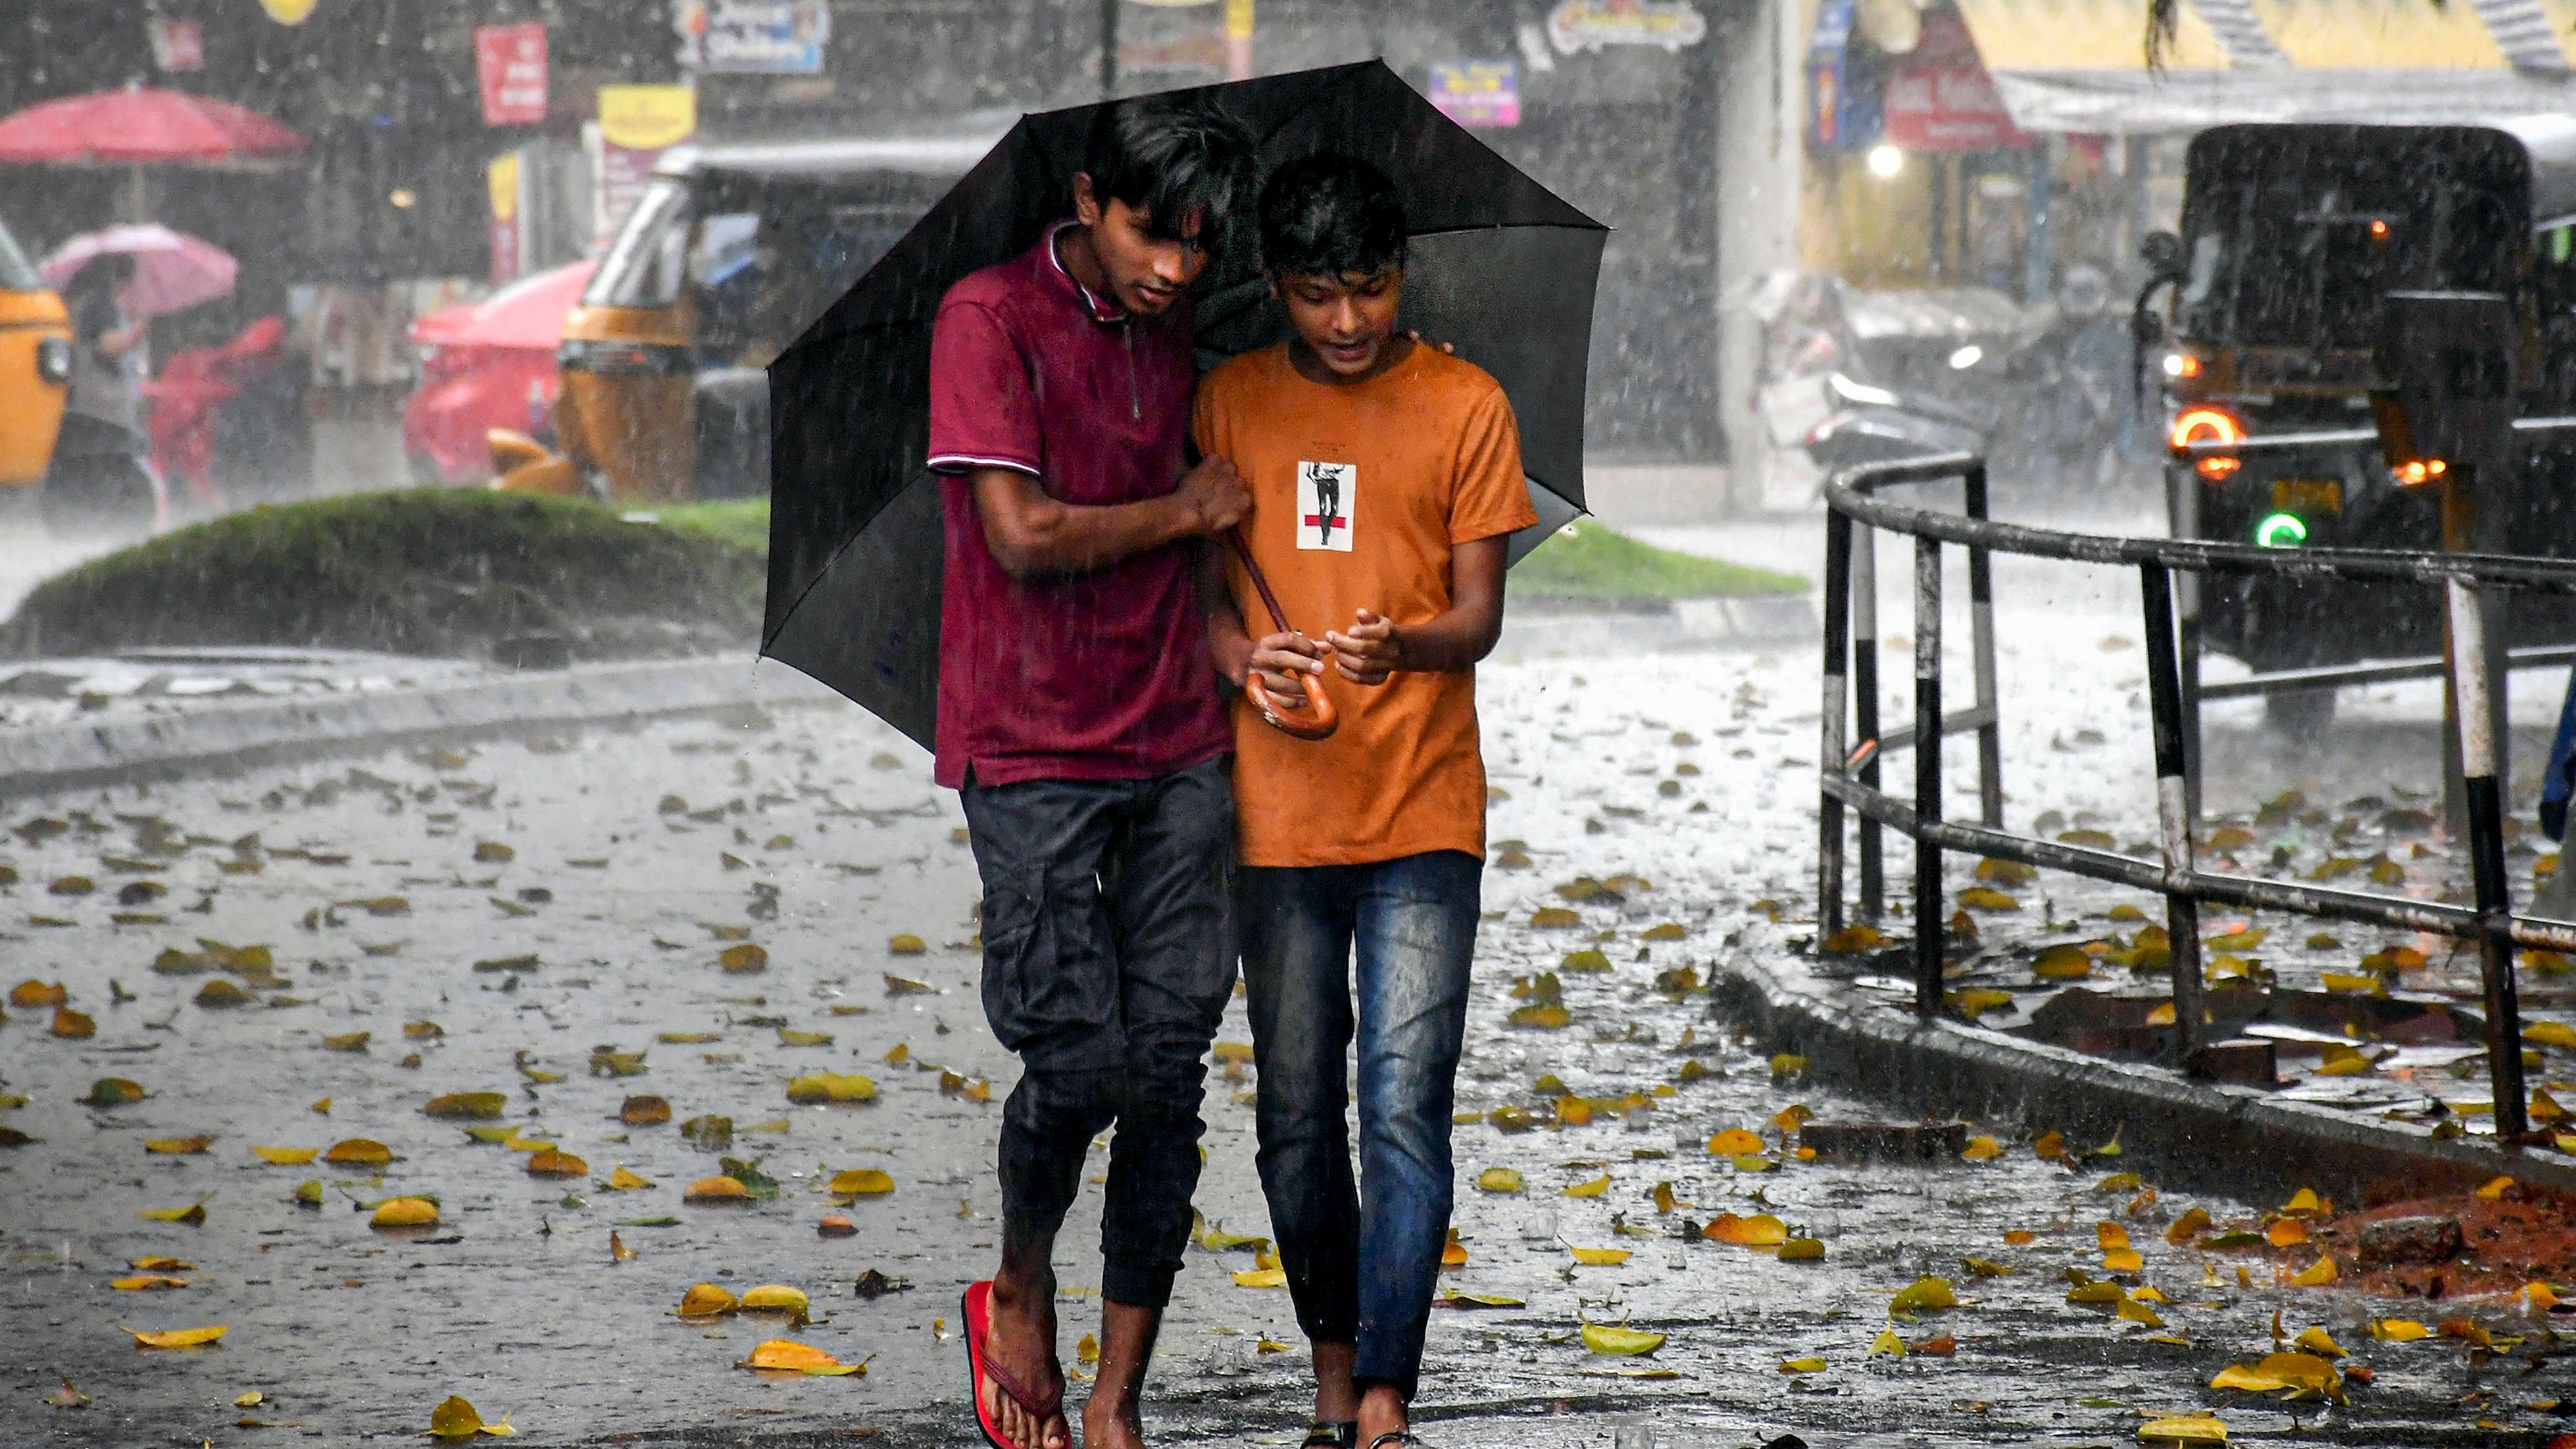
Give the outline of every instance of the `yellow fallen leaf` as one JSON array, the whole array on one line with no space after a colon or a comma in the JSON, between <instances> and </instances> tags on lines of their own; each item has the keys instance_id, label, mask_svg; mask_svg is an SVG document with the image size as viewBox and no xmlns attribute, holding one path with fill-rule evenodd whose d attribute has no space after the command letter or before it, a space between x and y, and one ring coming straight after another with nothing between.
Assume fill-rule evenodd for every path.
<instances>
[{"instance_id":1,"label":"yellow fallen leaf","mask_svg":"<svg viewBox=\"0 0 2576 1449\"><path fill-rule=\"evenodd\" d=\"M2265 1236L2270 1245L2277 1248L2286 1248L2304 1245L2308 1240L2308 1231L2304 1222L2296 1218L2280 1218L2267 1225Z\"/></svg>"},{"instance_id":2,"label":"yellow fallen leaf","mask_svg":"<svg viewBox=\"0 0 2576 1449\"><path fill-rule=\"evenodd\" d=\"M237 1396L233 1402L236 1407L243 1408L254 1408L264 1401L264 1392L254 1389Z\"/></svg>"},{"instance_id":3,"label":"yellow fallen leaf","mask_svg":"<svg viewBox=\"0 0 2576 1449\"><path fill-rule=\"evenodd\" d=\"M467 1400L453 1395L439 1403L433 1411L430 1428L425 1436L446 1439L463 1439L479 1434L496 1437L509 1437L517 1432L507 1423L507 1415L500 1421L487 1423Z\"/></svg>"},{"instance_id":4,"label":"yellow fallen leaf","mask_svg":"<svg viewBox=\"0 0 2576 1449\"><path fill-rule=\"evenodd\" d=\"M2150 1026L2169 1026L2175 1024L2177 1018L2174 1004L2169 1000L2160 1003L2149 1010L2144 1019L2144 1024Z\"/></svg>"},{"instance_id":5,"label":"yellow fallen leaf","mask_svg":"<svg viewBox=\"0 0 2576 1449\"><path fill-rule=\"evenodd\" d=\"M2097 1224L2097 1245L2103 1250L2130 1247L2130 1239L2125 1227L2115 1222L2102 1221Z\"/></svg>"},{"instance_id":6,"label":"yellow fallen leaf","mask_svg":"<svg viewBox=\"0 0 2576 1449\"><path fill-rule=\"evenodd\" d=\"M1605 1172L1599 1177L1567 1187L1563 1191L1562 1195L1569 1197L1584 1198L1597 1198L1605 1195L1610 1185L1610 1176Z\"/></svg>"},{"instance_id":7,"label":"yellow fallen leaf","mask_svg":"<svg viewBox=\"0 0 2576 1449\"><path fill-rule=\"evenodd\" d=\"M2291 1275L2288 1281L2294 1286L2320 1286L2332 1283L2337 1280L2337 1264L2332 1254L2326 1254L2309 1267Z\"/></svg>"},{"instance_id":8,"label":"yellow fallen leaf","mask_svg":"<svg viewBox=\"0 0 2576 1449\"><path fill-rule=\"evenodd\" d=\"M2210 1380L2211 1388L2234 1388L2254 1392L2270 1392L2286 1389L2300 1389L2322 1392L2338 1383L2338 1376L2331 1362L2314 1354L2294 1352L2277 1352L2266 1356L2254 1365L2231 1365Z\"/></svg>"},{"instance_id":9,"label":"yellow fallen leaf","mask_svg":"<svg viewBox=\"0 0 2576 1449\"><path fill-rule=\"evenodd\" d=\"M249 1149L261 1160L272 1165L305 1165L311 1163L319 1154L319 1149L303 1148L273 1147L254 1145Z\"/></svg>"},{"instance_id":10,"label":"yellow fallen leaf","mask_svg":"<svg viewBox=\"0 0 2576 1449\"><path fill-rule=\"evenodd\" d=\"M1237 1286L1249 1288L1275 1288L1285 1286L1287 1276L1282 1268L1256 1268L1256 1269L1235 1271L1230 1275Z\"/></svg>"},{"instance_id":11,"label":"yellow fallen leaf","mask_svg":"<svg viewBox=\"0 0 2576 1449\"><path fill-rule=\"evenodd\" d=\"M621 1163L615 1166L606 1186L611 1190L635 1190L652 1187L652 1183L634 1172Z\"/></svg>"},{"instance_id":12,"label":"yellow fallen leaf","mask_svg":"<svg viewBox=\"0 0 2576 1449\"><path fill-rule=\"evenodd\" d=\"M1778 1053L1770 1059L1770 1073L1775 1083L1789 1080L1803 1076L1811 1065L1807 1057L1793 1053Z\"/></svg>"},{"instance_id":13,"label":"yellow fallen leaf","mask_svg":"<svg viewBox=\"0 0 2576 1449\"><path fill-rule=\"evenodd\" d=\"M148 1255L131 1261L130 1266L138 1271L149 1272L182 1272L194 1270L195 1265L191 1262L169 1255Z\"/></svg>"},{"instance_id":14,"label":"yellow fallen leaf","mask_svg":"<svg viewBox=\"0 0 2576 1449\"><path fill-rule=\"evenodd\" d=\"M1973 886L1959 891L1957 899L1960 905L1977 910L1997 912L2018 911L2022 906L2016 898L2002 891L1984 886Z\"/></svg>"},{"instance_id":15,"label":"yellow fallen leaf","mask_svg":"<svg viewBox=\"0 0 2576 1449\"><path fill-rule=\"evenodd\" d=\"M89 1015L64 1006L57 1006L53 1012L48 1032L55 1037L67 1039L85 1039L95 1035L95 1021Z\"/></svg>"},{"instance_id":16,"label":"yellow fallen leaf","mask_svg":"<svg viewBox=\"0 0 2576 1449\"><path fill-rule=\"evenodd\" d=\"M183 1223L194 1225L203 1223L206 1216L203 1198L194 1203L179 1207L147 1209L138 1212L137 1217L142 1220Z\"/></svg>"},{"instance_id":17,"label":"yellow fallen leaf","mask_svg":"<svg viewBox=\"0 0 2576 1449\"><path fill-rule=\"evenodd\" d=\"M370 1219L372 1227L414 1227L434 1225L439 1221L439 1209L435 1204L419 1197L397 1197L379 1205Z\"/></svg>"},{"instance_id":18,"label":"yellow fallen leaf","mask_svg":"<svg viewBox=\"0 0 2576 1449\"><path fill-rule=\"evenodd\" d=\"M587 1163L582 1158L549 1146L529 1157L525 1170L528 1175L544 1177L574 1177L586 1175L589 1171Z\"/></svg>"},{"instance_id":19,"label":"yellow fallen leaf","mask_svg":"<svg viewBox=\"0 0 2576 1449\"><path fill-rule=\"evenodd\" d=\"M2349 1356L2321 1326L2313 1326L2299 1333L2292 1341L2294 1347L2331 1359Z\"/></svg>"},{"instance_id":20,"label":"yellow fallen leaf","mask_svg":"<svg viewBox=\"0 0 2576 1449\"><path fill-rule=\"evenodd\" d=\"M1536 1002L1510 1011L1507 1019L1511 1025L1546 1030L1562 1029L1572 1023L1571 1012L1559 1002Z\"/></svg>"},{"instance_id":21,"label":"yellow fallen leaf","mask_svg":"<svg viewBox=\"0 0 2576 1449\"><path fill-rule=\"evenodd\" d=\"M767 1284L753 1287L741 1295L738 1305L742 1310L757 1311L776 1311L802 1315L809 1311L810 1301L806 1293L791 1286L779 1284Z\"/></svg>"},{"instance_id":22,"label":"yellow fallen leaf","mask_svg":"<svg viewBox=\"0 0 2576 1449\"><path fill-rule=\"evenodd\" d=\"M2527 1042L2568 1050L2576 1050L2576 1026L2557 1021L2542 1020L2524 1022L2522 1032L2523 1039Z\"/></svg>"},{"instance_id":23,"label":"yellow fallen leaf","mask_svg":"<svg viewBox=\"0 0 2576 1449\"><path fill-rule=\"evenodd\" d=\"M149 1153L165 1155L189 1155L203 1153L211 1145L211 1136L199 1135L183 1138L157 1139L147 1140L144 1145Z\"/></svg>"},{"instance_id":24,"label":"yellow fallen leaf","mask_svg":"<svg viewBox=\"0 0 2576 1449\"><path fill-rule=\"evenodd\" d=\"M2434 1330L2419 1321L2391 1318L2372 1319L2368 1329L2375 1340L2386 1342L2411 1342L2433 1337Z\"/></svg>"},{"instance_id":25,"label":"yellow fallen leaf","mask_svg":"<svg viewBox=\"0 0 2576 1449\"><path fill-rule=\"evenodd\" d=\"M1970 1138L1962 1152L1963 1159L1975 1162L1992 1161L2003 1153L2003 1147L1993 1136L1981 1134Z\"/></svg>"},{"instance_id":26,"label":"yellow fallen leaf","mask_svg":"<svg viewBox=\"0 0 2576 1449\"><path fill-rule=\"evenodd\" d=\"M1812 1356L1794 1359L1782 1360L1779 1365L1779 1372L1783 1374L1810 1374L1824 1371L1827 1366L1827 1359L1821 1356Z\"/></svg>"},{"instance_id":27,"label":"yellow fallen leaf","mask_svg":"<svg viewBox=\"0 0 2576 1449\"><path fill-rule=\"evenodd\" d=\"M1729 1128L1715 1134L1708 1140L1707 1151L1713 1155L1730 1156L1762 1153L1767 1145L1761 1137L1743 1128Z\"/></svg>"},{"instance_id":28,"label":"yellow fallen leaf","mask_svg":"<svg viewBox=\"0 0 2576 1449\"><path fill-rule=\"evenodd\" d=\"M1579 1264L1594 1266L1614 1266L1625 1263L1634 1255L1630 1251L1624 1249L1575 1246L1571 1248L1572 1255Z\"/></svg>"},{"instance_id":29,"label":"yellow fallen leaf","mask_svg":"<svg viewBox=\"0 0 2576 1449\"><path fill-rule=\"evenodd\" d=\"M386 1144L370 1139L353 1138L340 1141L323 1153L323 1161L336 1166L365 1167L382 1167L393 1161L393 1156Z\"/></svg>"},{"instance_id":30,"label":"yellow fallen leaf","mask_svg":"<svg viewBox=\"0 0 2576 1449\"><path fill-rule=\"evenodd\" d=\"M2127 1300L2127 1294L2118 1283L2106 1279L2085 1282L2072 1287L2065 1297L2067 1303L2097 1306L2107 1304L2115 1305Z\"/></svg>"},{"instance_id":31,"label":"yellow fallen leaf","mask_svg":"<svg viewBox=\"0 0 2576 1449\"><path fill-rule=\"evenodd\" d=\"M865 1075L818 1072L796 1077L787 1084L788 1100L797 1103L842 1103L868 1101L877 1096L877 1084Z\"/></svg>"},{"instance_id":32,"label":"yellow fallen leaf","mask_svg":"<svg viewBox=\"0 0 2576 1449\"><path fill-rule=\"evenodd\" d=\"M1801 1237L1789 1237L1780 1244L1777 1253L1778 1260L1784 1262L1821 1260L1825 1255L1825 1246L1821 1240Z\"/></svg>"},{"instance_id":33,"label":"yellow fallen leaf","mask_svg":"<svg viewBox=\"0 0 2576 1449\"><path fill-rule=\"evenodd\" d=\"M121 1291L153 1291L183 1288L189 1286L190 1280L180 1277L156 1274L146 1274L118 1278L110 1281L111 1288Z\"/></svg>"},{"instance_id":34,"label":"yellow fallen leaf","mask_svg":"<svg viewBox=\"0 0 2576 1449\"><path fill-rule=\"evenodd\" d=\"M2115 1316L2120 1319L2140 1323L2150 1328L2161 1328L2165 1326L2163 1319L2147 1304L2132 1299L2125 1299L2116 1305Z\"/></svg>"},{"instance_id":35,"label":"yellow fallen leaf","mask_svg":"<svg viewBox=\"0 0 2576 1449\"><path fill-rule=\"evenodd\" d=\"M1580 1328L1580 1338L1590 1352L1601 1355L1624 1356L1652 1354L1667 1341L1667 1334L1627 1328L1586 1323Z\"/></svg>"},{"instance_id":36,"label":"yellow fallen leaf","mask_svg":"<svg viewBox=\"0 0 2576 1449\"><path fill-rule=\"evenodd\" d=\"M2044 949L2033 961L2033 973L2046 980L2073 980L2089 976L2093 968L2093 958L2079 944L2061 943Z\"/></svg>"},{"instance_id":37,"label":"yellow fallen leaf","mask_svg":"<svg viewBox=\"0 0 2576 1449\"><path fill-rule=\"evenodd\" d=\"M2312 1189L2303 1187L2295 1192L2279 1211L2285 1215L2320 1215L2323 1211L2322 1201Z\"/></svg>"},{"instance_id":38,"label":"yellow fallen leaf","mask_svg":"<svg viewBox=\"0 0 2576 1449\"><path fill-rule=\"evenodd\" d=\"M740 1366L759 1371L791 1371L813 1376L864 1375L866 1364L846 1365L824 1350L790 1340L776 1339L760 1343Z\"/></svg>"},{"instance_id":39,"label":"yellow fallen leaf","mask_svg":"<svg viewBox=\"0 0 2576 1449\"><path fill-rule=\"evenodd\" d=\"M2223 1445L2228 1442L2226 1426L2213 1415L2188 1415L2153 1418L2141 1424L2139 1431L2140 1441L2152 1445Z\"/></svg>"},{"instance_id":40,"label":"yellow fallen leaf","mask_svg":"<svg viewBox=\"0 0 2576 1449\"><path fill-rule=\"evenodd\" d=\"M2103 1262L2106 1270L2115 1273L2131 1273L2143 1271L2143 1256L2135 1249L2122 1247L2103 1251Z\"/></svg>"},{"instance_id":41,"label":"yellow fallen leaf","mask_svg":"<svg viewBox=\"0 0 2576 1449\"><path fill-rule=\"evenodd\" d=\"M1890 1301L1890 1312L1921 1312L1945 1310L1956 1306L1956 1300L1949 1280L1934 1276L1924 1276L1895 1294Z\"/></svg>"},{"instance_id":42,"label":"yellow fallen leaf","mask_svg":"<svg viewBox=\"0 0 2576 1449\"><path fill-rule=\"evenodd\" d=\"M827 1185L828 1191L835 1195L849 1197L883 1195L894 1191L896 1184L890 1174L878 1169L853 1169L833 1174Z\"/></svg>"},{"instance_id":43,"label":"yellow fallen leaf","mask_svg":"<svg viewBox=\"0 0 2576 1449\"><path fill-rule=\"evenodd\" d=\"M210 1326L188 1329L153 1331L134 1330L129 1327L123 1329L135 1338L138 1346L160 1349L184 1349L202 1346L220 1340L228 1331L228 1326Z\"/></svg>"},{"instance_id":44,"label":"yellow fallen leaf","mask_svg":"<svg viewBox=\"0 0 2576 1449\"><path fill-rule=\"evenodd\" d=\"M693 1202L748 1201L749 1193L745 1184L730 1175L717 1175L695 1180L684 1192L684 1201Z\"/></svg>"},{"instance_id":45,"label":"yellow fallen leaf","mask_svg":"<svg viewBox=\"0 0 2576 1449\"><path fill-rule=\"evenodd\" d=\"M635 1252L623 1243L621 1234L612 1229L609 1247L612 1262L620 1262L629 1261L635 1258Z\"/></svg>"},{"instance_id":46,"label":"yellow fallen leaf","mask_svg":"<svg viewBox=\"0 0 2576 1449\"><path fill-rule=\"evenodd\" d=\"M490 1120L501 1118L506 1106L506 1095L499 1092L476 1091L447 1094L430 1099L420 1110L427 1116L445 1119Z\"/></svg>"},{"instance_id":47,"label":"yellow fallen leaf","mask_svg":"<svg viewBox=\"0 0 2576 1449\"><path fill-rule=\"evenodd\" d=\"M716 1284L701 1282L686 1289L678 1311L682 1317L711 1317L733 1312L740 1304L740 1300L727 1290Z\"/></svg>"},{"instance_id":48,"label":"yellow fallen leaf","mask_svg":"<svg viewBox=\"0 0 2576 1449\"><path fill-rule=\"evenodd\" d=\"M2183 1213L2168 1228L2165 1235L2168 1242L2178 1246L2184 1245L2212 1225L2212 1218L2205 1208L2194 1206Z\"/></svg>"},{"instance_id":49,"label":"yellow fallen leaf","mask_svg":"<svg viewBox=\"0 0 2576 1449\"><path fill-rule=\"evenodd\" d=\"M1865 1359L1883 1355L1890 1355L1901 1358L1907 1355L1907 1345L1891 1326L1881 1330L1872 1341L1865 1355Z\"/></svg>"},{"instance_id":50,"label":"yellow fallen leaf","mask_svg":"<svg viewBox=\"0 0 2576 1449\"><path fill-rule=\"evenodd\" d=\"M1703 1237L1713 1241L1741 1246L1775 1246L1787 1241L1786 1225L1776 1216L1765 1214L1742 1217L1729 1213L1721 1213L1702 1228Z\"/></svg>"}]
</instances>

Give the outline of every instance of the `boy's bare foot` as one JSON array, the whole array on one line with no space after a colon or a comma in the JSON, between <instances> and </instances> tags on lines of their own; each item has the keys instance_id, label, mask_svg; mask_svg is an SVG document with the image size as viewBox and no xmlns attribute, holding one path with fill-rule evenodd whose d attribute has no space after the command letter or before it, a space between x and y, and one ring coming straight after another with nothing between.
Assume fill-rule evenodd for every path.
<instances>
[{"instance_id":1,"label":"boy's bare foot","mask_svg":"<svg viewBox=\"0 0 2576 1449\"><path fill-rule=\"evenodd\" d=\"M1082 1429L1084 1449L1146 1449L1140 1413L1132 1403L1122 1412L1113 1412L1096 1394L1082 1413Z\"/></svg>"},{"instance_id":2,"label":"boy's bare foot","mask_svg":"<svg viewBox=\"0 0 2576 1449\"><path fill-rule=\"evenodd\" d=\"M1054 1276L1051 1270L1017 1271L1006 1265L993 1281L989 1326L984 1352L987 1364L1027 1394L1042 1395L1062 1380L1055 1353ZM988 1372L983 1388L983 1404L1005 1439L1022 1449L1071 1449L1070 1427L1060 1408L1041 1419L1004 1391Z\"/></svg>"},{"instance_id":3,"label":"boy's bare foot","mask_svg":"<svg viewBox=\"0 0 2576 1449\"><path fill-rule=\"evenodd\" d=\"M1360 1395L1357 1413L1358 1429L1356 1440L1361 1449L1368 1449L1383 1435L1407 1430L1409 1426L1408 1404L1393 1386L1385 1383L1373 1383Z\"/></svg>"},{"instance_id":4,"label":"boy's bare foot","mask_svg":"<svg viewBox=\"0 0 2576 1449\"><path fill-rule=\"evenodd\" d=\"M1084 1449L1144 1449L1145 1441L1140 1412L1142 1379L1150 1362L1159 1327L1160 1310L1109 1301L1103 1303L1100 1359L1092 1393L1082 1412Z\"/></svg>"}]
</instances>

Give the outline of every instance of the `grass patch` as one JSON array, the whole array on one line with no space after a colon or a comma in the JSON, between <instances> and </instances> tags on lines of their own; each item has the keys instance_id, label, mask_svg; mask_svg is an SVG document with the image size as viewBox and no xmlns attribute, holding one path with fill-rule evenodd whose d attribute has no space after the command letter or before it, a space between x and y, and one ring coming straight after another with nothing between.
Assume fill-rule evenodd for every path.
<instances>
[{"instance_id":1,"label":"grass patch","mask_svg":"<svg viewBox=\"0 0 2576 1449\"><path fill-rule=\"evenodd\" d=\"M742 648L757 637L765 584L764 550L741 546L715 525L685 528L625 522L618 510L591 502L463 489L425 488L262 507L195 525L77 567L38 586L0 630L0 651L19 657L109 652L135 646L265 645L369 650L450 657L487 656L500 641L533 635L562 639L572 658L646 657Z\"/></svg>"},{"instance_id":2,"label":"grass patch","mask_svg":"<svg viewBox=\"0 0 2576 1449\"><path fill-rule=\"evenodd\" d=\"M647 510L656 514L661 525L688 533L714 538L765 556L769 545L770 505L765 497L669 505Z\"/></svg>"},{"instance_id":3,"label":"grass patch","mask_svg":"<svg viewBox=\"0 0 2576 1449\"><path fill-rule=\"evenodd\" d=\"M1805 578L1654 547L1587 518L1549 538L1512 570L1510 586L1512 593L1577 598L1643 598L1738 597L1804 594L1810 586Z\"/></svg>"}]
</instances>

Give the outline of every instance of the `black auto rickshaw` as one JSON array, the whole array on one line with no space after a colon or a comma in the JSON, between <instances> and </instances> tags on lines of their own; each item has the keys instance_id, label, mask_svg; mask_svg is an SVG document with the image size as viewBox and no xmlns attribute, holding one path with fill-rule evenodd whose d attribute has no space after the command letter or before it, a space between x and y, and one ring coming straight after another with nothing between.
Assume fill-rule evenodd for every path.
<instances>
[{"instance_id":1,"label":"black auto rickshaw","mask_svg":"<svg viewBox=\"0 0 2576 1449\"><path fill-rule=\"evenodd\" d=\"M2517 318L2519 415L2528 420L2576 414L2576 119L2552 115L2487 125L2246 124L2209 129L2190 145L2180 234L2156 233L2143 248L2153 277L2133 318L2142 369L2159 373L2174 451L2167 474L2177 533L2288 548L2306 545L2428 550L2441 546L2439 490L2391 469L2373 421L2374 354L2387 294L2406 290L2501 293ZM2441 615L2408 592L2328 580L2212 574L2201 580L2201 644L2263 672L2434 654L2441 648ZM2576 556L2576 500L2565 485L2576 462L2576 428L2523 430L2520 466L2502 486L2480 491L2487 536L2518 553ZM2267 693L2275 720L2311 726L2331 714L2333 694ZM2507 627L2508 643L2557 642L2575 630L2549 612L2518 609ZM2191 443L2260 443L2237 454L2190 453Z\"/></svg>"}]
</instances>

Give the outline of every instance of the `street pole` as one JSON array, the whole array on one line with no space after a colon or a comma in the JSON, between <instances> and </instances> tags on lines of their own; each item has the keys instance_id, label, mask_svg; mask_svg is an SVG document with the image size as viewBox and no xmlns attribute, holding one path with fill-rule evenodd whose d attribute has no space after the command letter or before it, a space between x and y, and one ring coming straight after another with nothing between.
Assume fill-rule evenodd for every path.
<instances>
[{"instance_id":1,"label":"street pole","mask_svg":"<svg viewBox=\"0 0 2576 1449\"><path fill-rule=\"evenodd\" d=\"M1101 47L1099 69L1101 99L1105 101L1117 97L1119 81L1118 49L1119 45L1119 9L1124 0L1100 0L1100 25Z\"/></svg>"}]
</instances>

